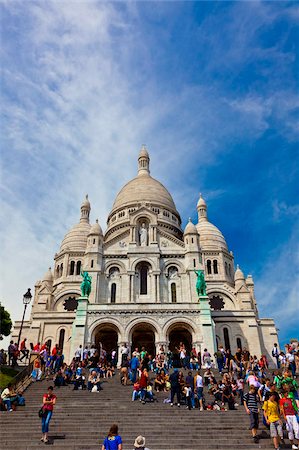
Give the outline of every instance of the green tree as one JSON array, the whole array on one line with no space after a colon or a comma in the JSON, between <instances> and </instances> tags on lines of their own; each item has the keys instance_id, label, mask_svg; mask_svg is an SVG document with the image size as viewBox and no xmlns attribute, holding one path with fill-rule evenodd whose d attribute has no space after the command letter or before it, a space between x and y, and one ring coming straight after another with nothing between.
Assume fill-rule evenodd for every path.
<instances>
[{"instance_id":1,"label":"green tree","mask_svg":"<svg viewBox=\"0 0 299 450\"><path fill-rule=\"evenodd\" d=\"M5 309L0 303L0 335L2 338L2 335L7 336L9 336L11 332L12 324L12 320L11 320L9 312L5 310Z\"/></svg>"}]
</instances>

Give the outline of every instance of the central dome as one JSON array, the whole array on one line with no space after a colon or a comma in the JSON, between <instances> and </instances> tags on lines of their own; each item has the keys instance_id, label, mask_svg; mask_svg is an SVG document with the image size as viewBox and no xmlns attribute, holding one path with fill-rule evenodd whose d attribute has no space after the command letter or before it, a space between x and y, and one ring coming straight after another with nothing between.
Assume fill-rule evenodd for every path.
<instances>
[{"instance_id":1,"label":"central dome","mask_svg":"<svg viewBox=\"0 0 299 450\"><path fill-rule=\"evenodd\" d=\"M149 169L149 158L148 153L145 147L142 147L138 160L138 175L126 184L119 192L113 204L112 211L118 210L123 207L142 202L147 202L164 207L178 214L176 208L176 207L171 195L165 187L157 180L150 176Z\"/></svg>"},{"instance_id":2,"label":"central dome","mask_svg":"<svg viewBox=\"0 0 299 450\"><path fill-rule=\"evenodd\" d=\"M161 205L171 210L177 211L175 205L170 193L168 191L160 182L153 178L149 175L143 175L136 177L127 183L121 190L118 194L114 202L113 206L113 210L126 206L130 204L135 204L144 201L153 203Z\"/></svg>"}]
</instances>

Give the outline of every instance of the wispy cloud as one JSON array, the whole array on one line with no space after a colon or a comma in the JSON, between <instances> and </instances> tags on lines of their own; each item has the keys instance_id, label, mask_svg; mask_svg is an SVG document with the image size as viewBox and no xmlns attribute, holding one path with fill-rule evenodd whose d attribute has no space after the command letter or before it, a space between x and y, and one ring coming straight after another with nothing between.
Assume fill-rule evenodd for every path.
<instances>
[{"instance_id":1,"label":"wispy cloud","mask_svg":"<svg viewBox=\"0 0 299 450\"><path fill-rule=\"evenodd\" d=\"M237 2L229 4L182 3L172 4L151 3L63 2L28 2L25 9L21 2L2 2L2 47L3 87L1 92L3 133L1 137L3 150L2 179L1 222L3 262L1 272L9 290L2 288L2 296L15 317L19 317L18 301L27 288L46 271L65 233L79 218L79 207L84 194L88 192L92 203L92 220L98 217L103 228L117 191L136 173L136 156L141 143L146 143L150 149L152 174L163 182L172 193L184 222L190 215L196 219L196 203L201 190L210 202L211 219L225 232L237 224L236 217L221 212L230 205L231 215L236 201L238 217L247 217L243 232L255 234L258 228L255 198L263 180L267 183L266 193L274 186L274 176L269 177L271 163L262 156L272 151L266 134L279 135L281 142L274 144L283 148L286 160L297 137L298 100L293 69L295 53L292 43L292 34L298 15L296 7L260 2ZM273 218L278 221L282 214L293 220L297 207L292 199L267 200ZM233 250L244 247L234 230L229 238ZM250 254L244 250L240 255L249 266ZM282 177L291 170L283 164L280 172ZM264 176L255 176L259 162ZM19 263L22 267L16 284L16 267ZM274 156L275 164L282 162Z\"/></svg>"}]
</instances>

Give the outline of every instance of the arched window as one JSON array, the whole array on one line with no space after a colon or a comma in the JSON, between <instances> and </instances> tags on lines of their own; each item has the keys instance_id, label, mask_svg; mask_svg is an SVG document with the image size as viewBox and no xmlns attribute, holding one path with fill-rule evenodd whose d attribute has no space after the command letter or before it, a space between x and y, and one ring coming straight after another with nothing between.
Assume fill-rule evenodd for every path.
<instances>
[{"instance_id":1,"label":"arched window","mask_svg":"<svg viewBox=\"0 0 299 450\"><path fill-rule=\"evenodd\" d=\"M70 275L74 275L75 269L75 261L71 261L70 264Z\"/></svg>"},{"instance_id":2,"label":"arched window","mask_svg":"<svg viewBox=\"0 0 299 450\"><path fill-rule=\"evenodd\" d=\"M60 266L60 278L63 274L63 262Z\"/></svg>"},{"instance_id":3,"label":"arched window","mask_svg":"<svg viewBox=\"0 0 299 450\"><path fill-rule=\"evenodd\" d=\"M96 240L94 238L93 240L93 244L95 244Z\"/></svg>"},{"instance_id":4,"label":"arched window","mask_svg":"<svg viewBox=\"0 0 299 450\"><path fill-rule=\"evenodd\" d=\"M242 343L240 338L237 338L236 340L237 344L237 348L243 349L242 348Z\"/></svg>"},{"instance_id":5,"label":"arched window","mask_svg":"<svg viewBox=\"0 0 299 450\"><path fill-rule=\"evenodd\" d=\"M228 275L228 266L226 261L225 264L225 274Z\"/></svg>"},{"instance_id":6,"label":"arched window","mask_svg":"<svg viewBox=\"0 0 299 450\"><path fill-rule=\"evenodd\" d=\"M147 293L147 282L148 268L146 265L142 265L140 269L140 294L142 295L146 295Z\"/></svg>"},{"instance_id":7,"label":"arched window","mask_svg":"<svg viewBox=\"0 0 299 450\"><path fill-rule=\"evenodd\" d=\"M51 339L48 339L46 343L46 347L50 350L48 351L51 351L52 341Z\"/></svg>"},{"instance_id":8,"label":"arched window","mask_svg":"<svg viewBox=\"0 0 299 450\"><path fill-rule=\"evenodd\" d=\"M231 277L231 264L228 265L229 276Z\"/></svg>"},{"instance_id":9,"label":"arched window","mask_svg":"<svg viewBox=\"0 0 299 450\"><path fill-rule=\"evenodd\" d=\"M81 271L81 261L77 261L76 270L76 275L80 275Z\"/></svg>"},{"instance_id":10,"label":"arched window","mask_svg":"<svg viewBox=\"0 0 299 450\"><path fill-rule=\"evenodd\" d=\"M60 272L60 266L58 265L56 269L56 275L58 279Z\"/></svg>"},{"instance_id":11,"label":"arched window","mask_svg":"<svg viewBox=\"0 0 299 450\"><path fill-rule=\"evenodd\" d=\"M230 349L230 346L229 333L227 328L224 328L223 331L224 337L225 349Z\"/></svg>"},{"instance_id":12,"label":"arched window","mask_svg":"<svg viewBox=\"0 0 299 450\"><path fill-rule=\"evenodd\" d=\"M193 244L194 242L194 240L192 236L191 240Z\"/></svg>"},{"instance_id":13,"label":"arched window","mask_svg":"<svg viewBox=\"0 0 299 450\"><path fill-rule=\"evenodd\" d=\"M65 333L65 329L61 329L59 335L59 344L58 344L60 349L63 350L64 343Z\"/></svg>"},{"instance_id":14,"label":"arched window","mask_svg":"<svg viewBox=\"0 0 299 450\"><path fill-rule=\"evenodd\" d=\"M94 260L91 260L91 268L93 268L94 264Z\"/></svg>"},{"instance_id":15,"label":"arched window","mask_svg":"<svg viewBox=\"0 0 299 450\"><path fill-rule=\"evenodd\" d=\"M207 260L207 273L210 274L212 273L211 260Z\"/></svg>"},{"instance_id":16,"label":"arched window","mask_svg":"<svg viewBox=\"0 0 299 450\"><path fill-rule=\"evenodd\" d=\"M213 268L214 274L218 274L218 265L217 260L213 260Z\"/></svg>"},{"instance_id":17,"label":"arched window","mask_svg":"<svg viewBox=\"0 0 299 450\"><path fill-rule=\"evenodd\" d=\"M197 260L193 259L193 266L196 267L196 261Z\"/></svg>"},{"instance_id":18,"label":"arched window","mask_svg":"<svg viewBox=\"0 0 299 450\"><path fill-rule=\"evenodd\" d=\"M115 303L116 301L116 283L112 283L111 286L111 303Z\"/></svg>"},{"instance_id":19,"label":"arched window","mask_svg":"<svg viewBox=\"0 0 299 450\"><path fill-rule=\"evenodd\" d=\"M176 303L177 301L176 289L176 285L175 283L171 283L171 301L172 303Z\"/></svg>"}]
</instances>

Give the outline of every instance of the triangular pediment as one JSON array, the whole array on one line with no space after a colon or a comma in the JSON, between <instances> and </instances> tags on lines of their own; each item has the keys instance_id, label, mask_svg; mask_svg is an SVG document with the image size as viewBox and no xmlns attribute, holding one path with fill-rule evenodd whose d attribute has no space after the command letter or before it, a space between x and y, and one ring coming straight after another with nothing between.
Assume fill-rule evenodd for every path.
<instances>
[{"instance_id":1,"label":"triangular pediment","mask_svg":"<svg viewBox=\"0 0 299 450\"><path fill-rule=\"evenodd\" d=\"M174 236L158 228L158 230L160 246L161 249L165 248L166 250L168 247L172 247L176 246L180 248L181 249L185 247L185 243Z\"/></svg>"},{"instance_id":2,"label":"triangular pediment","mask_svg":"<svg viewBox=\"0 0 299 450\"><path fill-rule=\"evenodd\" d=\"M247 293L246 294L250 293L249 289L245 286L247 285L242 285L237 291L236 289L236 293L242 293L240 294L245 293L243 294Z\"/></svg>"},{"instance_id":3,"label":"triangular pediment","mask_svg":"<svg viewBox=\"0 0 299 450\"><path fill-rule=\"evenodd\" d=\"M122 249L127 247L128 246L129 234L130 234L129 230L126 230L104 243L104 249L106 250L112 248L110 247L115 247L121 250Z\"/></svg>"},{"instance_id":4,"label":"triangular pediment","mask_svg":"<svg viewBox=\"0 0 299 450\"><path fill-rule=\"evenodd\" d=\"M52 294L52 289L51 291L47 285L44 286L39 290L38 295L47 295Z\"/></svg>"}]
</instances>

